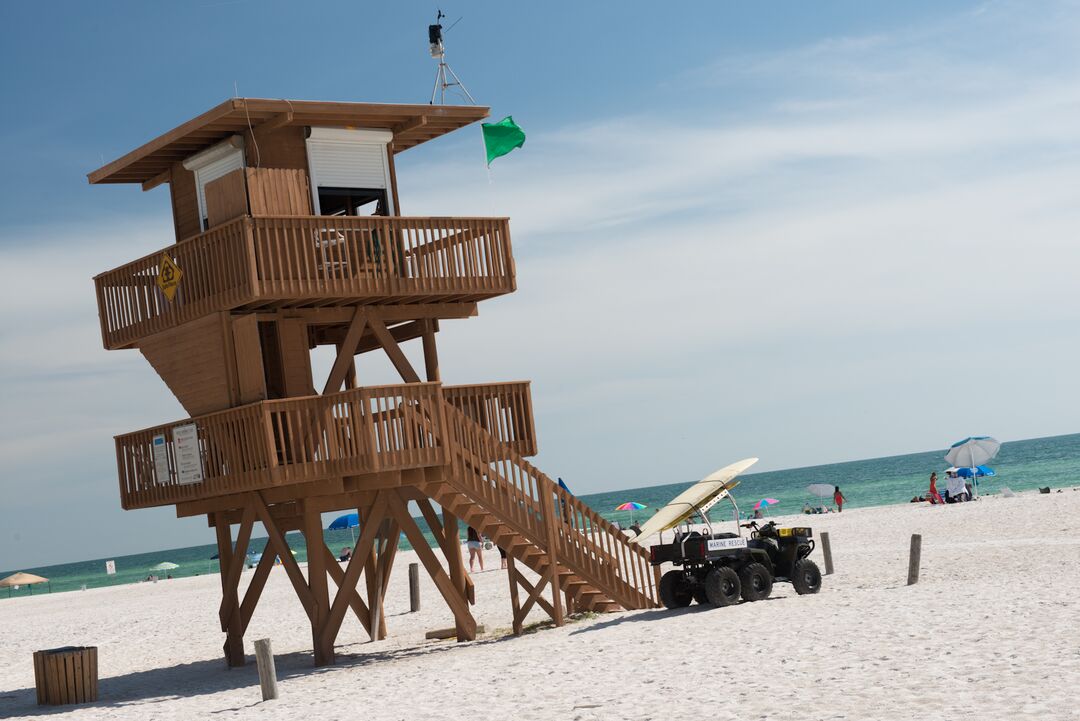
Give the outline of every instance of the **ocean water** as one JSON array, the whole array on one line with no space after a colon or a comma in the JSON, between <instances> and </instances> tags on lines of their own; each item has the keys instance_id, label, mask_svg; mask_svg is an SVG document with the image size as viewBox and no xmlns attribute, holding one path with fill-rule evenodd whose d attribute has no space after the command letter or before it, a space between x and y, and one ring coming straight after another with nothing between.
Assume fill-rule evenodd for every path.
<instances>
[{"instance_id":1,"label":"ocean water","mask_svg":"<svg viewBox=\"0 0 1080 721\"><path fill-rule=\"evenodd\" d=\"M744 512L765 496L779 500L773 512L779 514L798 512L806 502L821 503L806 492L807 485L821 483L841 487L850 508L908 503L913 496L926 494L930 471L945 469L942 449L921 453L743 475L733 495ZM1007 442L991 465L998 475L981 481L980 494L996 494L1005 486L1017 492L1047 486L1058 488L1080 486L1080 434ZM166 560L180 566L168 573L177 578L219 572L218 562L210 558L218 552L215 543L197 546L116 557L116 575L105 574L105 558L38 568L14 569L0 573L0 579L19 569L51 579L51 592L69 591L143 581L151 572L150 567ZM687 479L678 483L584 495L580 498L605 517L627 526L633 520L642 520L699 479ZM335 553L352 544L352 534L346 530L324 532L326 542ZM306 561L306 548L301 533L289 533L287 539L299 560ZM645 504L648 508L634 513L613 510L629 500ZM44 584L11 591L12 596L49 592L49 587ZM719 521L729 516L725 503L714 507L713 517ZM266 544L266 538L252 538L249 549L261 553ZM422 519L417 521L431 544L435 544ZM574 479L566 479L572 491ZM410 548L403 536L402 548ZM0 602L8 595L0 590ZM156 572L163 580L167 574Z\"/></svg>"}]
</instances>

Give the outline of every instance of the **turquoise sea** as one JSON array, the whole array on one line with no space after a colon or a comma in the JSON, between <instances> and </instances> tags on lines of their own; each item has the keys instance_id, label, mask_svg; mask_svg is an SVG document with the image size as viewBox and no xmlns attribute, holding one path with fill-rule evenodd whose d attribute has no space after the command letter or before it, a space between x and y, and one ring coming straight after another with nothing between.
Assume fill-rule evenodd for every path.
<instances>
[{"instance_id":1,"label":"turquoise sea","mask_svg":"<svg viewBox=\"0 0 1080 721\"><path fill-rule=\"evenodd\" d=\"M733 494L744 512L764 496L780 500L774 512L780 514L800 511L811 498L806 491L807 485L821 483L840 486L851 508L908 503L913 496L926 494L929 472L945 469L942 449L920 453L760 473L746 474ZM980 493L993 495L1006 486L1017 492L1045 486L1055 488L1080 486L1080 434L1007 442L991 465L998 474L981 482ZM52 593L135 582L145 579L151 566L167 560L180 566L170 572L175 578L217 572L216 544L197 546L115 557L117 573L111 576L105 574L105 558L36 568L11 569L0 573L0 578L19 570L50 578ZM609 519L628 525L632 514L612 510L628 500L645 504L647 509L635 513L635 521L648 516L698 479L689 479L672 484L581 495L582 500ZM334 551L350 544L351 534L347 531L325 531L325 540ZM302 535L294 533L286 537L301 561L306 560L306 551ZM30 589L26 587L13 591L11 595L50 592L44 584ZM267 539L259 538L251 540L252 551L261 553ZM714 518L726 518L727 509L717 505ZM574 490L573 478L567 478L568 485ZM408 542L402 537L402 547L408 548ZM0 590L0 601L8 596ZM421 518L420 527L427 529Z\"/></svg>"}]
</instances>

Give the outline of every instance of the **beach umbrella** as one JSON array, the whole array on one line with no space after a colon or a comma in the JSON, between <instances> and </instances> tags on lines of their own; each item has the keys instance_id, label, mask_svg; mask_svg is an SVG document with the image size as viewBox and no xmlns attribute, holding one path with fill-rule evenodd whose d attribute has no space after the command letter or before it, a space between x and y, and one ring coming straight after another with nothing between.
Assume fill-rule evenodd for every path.
<instances>
[{"instance_id":1,"label":"beach umbrella","mask_svg":"<svg viewBox=\"0 0 1080 721\"><path fill-rule=\"evenodd\" d=\"M633 524L633 512L637 510L641 510L647 507L646 505L638 502L629 501L620 505L615 508L616 511L630 511L631 515L631 524Z\"/></svg>"},{"instance_id":2,"label":"beach umbrella","mask_svg":"<svg viewBox=\"0 0 1080 721\"><path fill-rule=\"evenodd\" d=\"M359 526L359 517L358 513L350 513L338 517L328 526L328 530L340 530L349 529L354 546L355 544L355 532L351 530Z\"/></svg>"},{"instance_id":3,"label":"beach umbrella","mask_svg":"<svg viewBox=\"0 0 1080 721\"><path fill-rule=\"evenodd\" d=\"M975 478L995 476L996 472L991 468L984 465L980 465L973 468L960 468L956 469L957 475L963 478Z\"/></svg>"},{"instance_id":4,"label":"beach umbrella","mask_svg":"<svg viewBox=\"0 0 1080 721\"><path fill-rule=\"evenodd\" d=\"M986 463L995 457L1000 449L1000 443L994 438L987 436L978 436L976 437L969 437L952 444L945 456L945 460L954 466L972 469Z\"/></svg>"},{"instance_id":5,"label":"beach umbrella","mask_svg":"<svg viewBox=\"0 0 1080 721\"><path fill-rule=\"evenodd\" d=\"M754 510L759 510L766 509L770 506L778 504L780 502L776 499L772 498L766 498L761 500L753 506Z\"/></svg>"},{"instance_id":6,"label":"beach umbrella","mask_svg":"<svg viewBox=\"0 0 1080 721\"><path fill-rule=\"evenodd\" d=\"M11 593L10 589L25 585L30 587L30 594L33 595L32 586L41 583L48 583L51 593L51 581L43 577L23 572L16 572L0 581L0 588L5 587L9 588L9 598Z\"/></svg>"},{"instance_id":7,"label":"beach umbrella","mask_svg":"<svg viewBox=\"0 0 1080 721\"><path fill-rule=\"evenodd\" d=\"M155 571L168 571L173 570L179 568L178 564L173 563L171 562L165 561L151 567L150 570Z\"/></svg>"},{"instance_id":8,"label":"beach umbrella","mask_svg":"<svg viewBox=\"0 0 1080 721\"><path fill-rule=\"evenodd\" d=\"M834 486L829 484L811 484L805 488L809 494L819 498L832 498L834 491Z\"/></svg>"}]
</instances>

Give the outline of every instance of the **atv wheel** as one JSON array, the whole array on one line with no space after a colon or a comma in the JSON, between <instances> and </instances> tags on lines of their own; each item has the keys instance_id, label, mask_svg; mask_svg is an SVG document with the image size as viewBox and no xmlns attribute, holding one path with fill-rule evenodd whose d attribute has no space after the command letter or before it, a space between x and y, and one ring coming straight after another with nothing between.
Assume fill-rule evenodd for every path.
<instances>
[{"instance_id":1,"label":"atv wheel","mask_svg":"<svg viewBox=\"0 0 1080 721\"><path fill-rule=\"evenodd\" d=\"M809 559L805 558L795 562L792 577L792 583L795 590L799 595L819 593L822 579L821 573L816 563Z\"/></svg>"},{"instance_id":2,"label":"atv wheel","mask_svg":"<svg viewBox=\"0 0 1080 721\"><path fill-rule=\"evenodd\" d=\"M666 608L671 609L689 606L693 599L692 589L683 572L671 569L660 578L659 591L660 600Z\"/></svg>"},{"instance_id":3,"label":"atv wheel","mask_svg":"<svg viewBox=\"0 0 1080 721\"><path fill-rule=\"evenodd\" d=\"M772 576L768 570L762 563L752 562L743 567L740 574L742 598L747 601L756 601L768 598L771 593L773 582Z\"/></svg>"},{"instance_id":4,"label":"atv wheel","mask_svg":"<svg viewBox=\"0 0 1080 721\"><path fill-rule=\"evenodd\" d=\"M708 599L704 583L699 581L694 583L692 591L693 597L696 602L703 605L709 602Z\"/></svg>"},{"instance_id":5,"label":"atv wheel","mask_svg":"<svg viewBox=\"0 0 1080 721\"><path fill-rule=\"evenodd\" d=\"M741 591L741 583L738 575L732 568L725 566L716 566L707 573L704 586L706 598L713 606L720 607L730 606L738 602Z\"/></svg>"}]
</instances>

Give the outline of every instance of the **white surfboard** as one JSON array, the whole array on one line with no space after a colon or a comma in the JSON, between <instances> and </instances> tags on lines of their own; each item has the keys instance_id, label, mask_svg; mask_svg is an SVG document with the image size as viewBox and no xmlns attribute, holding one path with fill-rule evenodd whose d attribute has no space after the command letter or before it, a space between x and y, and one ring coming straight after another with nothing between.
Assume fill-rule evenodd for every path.
<instances>
[{"instance_id":1,"label":"white surfboard","mask_svg":"<svg viewBox=\"0 0 1080 721\"><path fill-rule=\"evenodd\" d=\"M714 472L682 493L661 509L641 527L641 533L630 541L640 543L654 534L677 526L699 511L707 511L714 504L728 495L729 491L739 483L733 479L758 461L758 458L748 458L729 465Z\"/></svg>"}]
</instances>

